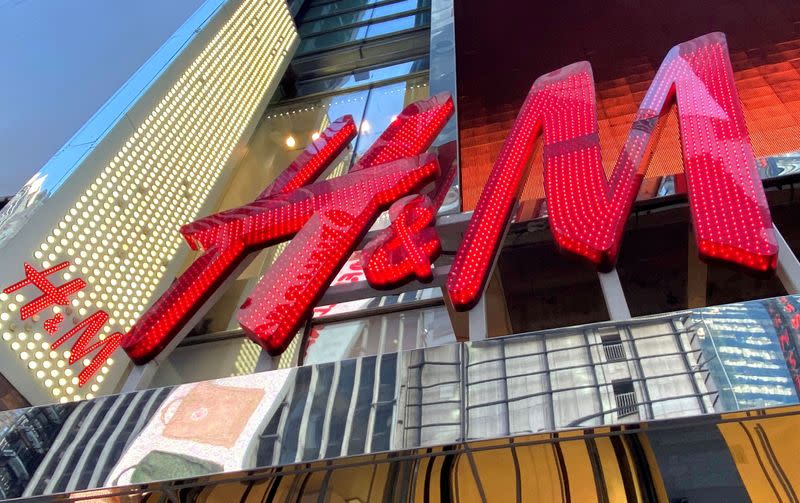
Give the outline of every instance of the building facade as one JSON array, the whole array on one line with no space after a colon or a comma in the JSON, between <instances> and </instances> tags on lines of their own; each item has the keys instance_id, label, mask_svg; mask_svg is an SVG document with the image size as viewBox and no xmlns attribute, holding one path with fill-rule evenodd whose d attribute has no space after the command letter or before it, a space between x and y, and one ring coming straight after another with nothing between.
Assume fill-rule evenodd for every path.
<instances>
[{"instance_id":1,"label":"building facade","mask_svg":"<svg viewBox=\"0 0 800 503\"><path fill-rule=\"evenodd\" d=\"M543 7L514 0L501 8L471 0L208 0L0 212L0 336L5 411L0 413L0 497L45 501L645 501L796 501L800 490L795 429L800 423L800 231L796 188L800 167L800 8L783 0L682 6L692 19L659 2L621 6L581 2ZM642 133L651 144L631 173L637 184L611 261L574 259L563 236L593 235L606 221L564 221L562 208L592 199L582 174L597 167L610 201L620 186L615 155L632 160ZM440 177L402 184L366 217L351 217L347 205L395 172L412 173L435 164ZM227 232L225 246L244 245L228 263L193 273L229 251L202 232L292 205L288 224L270 216ZM250 326L241 313L275 296L270 322L293 329L279 349ZM488 262L477 299L468 305L452 285L479 254ZM729 239L753 239L768 251L721 252L705 239L709 220ZM597 147L597 162L555 182L559 157ZM559 87L543 120L527 112L548 79L571 84ZM678 106L648 108L666 70L686 62L663 94ZM401 280L378 284L372 258L402 269ZM307 229L321 221L320 230L364 228L333 235L317 251ZM595 130L583 136L576 102L595 115ZM498 199L515 161L520 179L508 184L507 215ZM592 101L576 80L588 59ZM712 169L743 152L752 166ZM417 207L391 204L402 195L428 195ZM767 225L751 236L750 202ZM697 62L712 51L722 62L706 73ZM518 132L527 134L527 156L516 154ZM483 234L473 230L481 220L499 222ZM702 204L723 201L728 216ZM269 234L268 224L294 229ZM558 184L581 179L570 191ZM468 241L484 243L464 252Z\"/></svg>"}]
</instances>

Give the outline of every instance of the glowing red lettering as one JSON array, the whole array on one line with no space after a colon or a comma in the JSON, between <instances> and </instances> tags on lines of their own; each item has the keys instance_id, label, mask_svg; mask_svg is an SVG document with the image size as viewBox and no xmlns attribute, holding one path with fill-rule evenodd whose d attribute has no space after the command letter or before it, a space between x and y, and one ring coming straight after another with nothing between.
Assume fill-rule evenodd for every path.
<instances>
[{"instance_id":1,"label":"glowing red lettering","mask_svg":"<svg viewBox=\"0 0 800 503\"><path fill-rule=\"evenodd\" d=\"M123 339L122 346L135 362L144 363L153 358L186 327L188 321L199 314L212 293L223 284L250 253L264 247L296 236L260 281L240 310L239 322L252 338L273 354L280 353L289 344L299 325L368 228L380 210L395 200L422 187L439 173L435 156L421 156L453 113L454 107L450 96L440 95L407 107L345 176L309 185L342 150L356 133L352 119L337 120L337 127L326 131L300 158L251 204L207 217L184 227L182 232L193 248L205 251L147 312Z\"/></svg>"},{"instance_id":2,"label":"glowing red lettering","mask_svg":"<svg viewBox=\"0 0 800 503\"><path fill-rule=\"evenodd\" d=\"M590 64L584 61L560 69L536 80L501 151L478 202L448 278L447 289L456 309L467 309L479 301L506 228L537 137L544 134L545 188L551 227L557 245L564 251L586 258L602 270L609 270L615 263L624 226L644 174L640 170L656 123L672 102L677 102L689 199L698 247L702 258L727 261L759 271L770 272L776 268L777 246L766 200L756 166L732 72L724 34L712 33L674 47L667 55L641 105L610 179L606 178L601 159L593 78Z\"/></svg>"}]
</instances>

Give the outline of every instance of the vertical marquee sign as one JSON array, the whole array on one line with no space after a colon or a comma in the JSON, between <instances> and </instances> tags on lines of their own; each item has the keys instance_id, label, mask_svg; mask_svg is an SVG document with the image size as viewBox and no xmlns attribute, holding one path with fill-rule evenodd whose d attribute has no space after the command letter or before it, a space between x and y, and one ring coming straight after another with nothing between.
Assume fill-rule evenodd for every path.
<instances>
[{"instance_id":1,"label":"vertical marquee sign","mask_svg":"<svg viewBox=\"0 0 800 503\"><path fill-rule=\"evenodd\" d=\"M5 376L32 402L71 401L111 391L123 369L110 358L90 377L83 368L103 360L93 342L113 340L115 333L125 334L176 275L186 253L179 228L208 212L241 150L282 77L300 40L287 2L256 0L204 0L187 20L53 157L0 212L0 246L6 267L0 271L0 356ZM69 305L55 305L23 321L19 309L42 293L32 283L6 295L2 290L25 278L24 262L41 273L67 261L69 265L45 277L56 287L80 278L87 286L69 295ZM76 360L77 347L68 341L54 348L57 338L83 322L74 340L100 327L95 337L83 340L94 352ZM105 323L99 323L103 312L109 316ZM81 387L81 374L88 379Z\"/></svg>"}]
</instances>

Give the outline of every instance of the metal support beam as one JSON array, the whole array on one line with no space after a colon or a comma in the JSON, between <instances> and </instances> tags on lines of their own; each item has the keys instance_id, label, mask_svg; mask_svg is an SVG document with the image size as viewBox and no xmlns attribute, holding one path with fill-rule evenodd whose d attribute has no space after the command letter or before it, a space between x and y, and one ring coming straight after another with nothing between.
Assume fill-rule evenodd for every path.
<instances>
[{"instance_id":1,"label":"metal support beam","mask_svg":"<svg viewBox=\"0 0 800 503\"><path fill-rule=\"evenodd\" d=\"M695 308L706 307L707 301L708 265L700 259L693 228L690 226L688 237L687 287L686 290L688 308Z\"/></svg>"},{"instance_id":2,"label":"metal support beam","mask_svg":"<svg viewBox=\"0 0 800 503\"><path fill-rule=\"evenodd\" d=\"M125 393L148 388L160 365L155 361L152 361L143 365L131 365L131 369L125 381L119 391L119 393Z\"/></svg>"},{"instance_id":3,"label":"metal support beam","mask_svg":"<svg viewBox=\"0 0 800 503\"><path fill-rule=\"evenodd\" d=\"M484 340L488 338L488 319L486 307L486 295L482 295L479 301L468 313L469 327L468 332L470 341L480 340Z\"/></svg>"},{"instance_id":4,"label":"metal support beam","mask_svg":"<svg viewBox=\"0 0 800 503\"><path fill-rule=\"evenodd\" d=\"M616 268L611 271L606 273L597 272L603 294L604 300L611 320L617 321L620 320L629 320L631 316Z\"/></svg>"},{"instance_id":5,"label":"metal support beam","mask_svg":"<svg viewBox=\"0 0 800 503\"><path fill-rule=\"evenodd\" d=\"M262 349L259 354L255 367L254 372L263 372L277 369L278 363L277 359L273 357L266 351Z\"/></svg>"},{"instance_id":6,"label":"metal support beam","mask_svg":"<svg viewBox=\"0 0 800 503\"><path fill-rule=\"evenodd\" d=\"M773 225L774 230L779 247L777 270L777 275L786 290L788 294L796 294L800 293L800 262L787 243L779 231L777 227Z\"/></svg>"}]
</instances>

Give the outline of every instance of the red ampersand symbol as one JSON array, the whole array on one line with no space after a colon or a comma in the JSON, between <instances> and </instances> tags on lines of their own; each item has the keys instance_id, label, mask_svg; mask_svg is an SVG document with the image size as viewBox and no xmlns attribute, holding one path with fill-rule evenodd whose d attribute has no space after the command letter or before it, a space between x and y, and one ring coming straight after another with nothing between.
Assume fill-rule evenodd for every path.
<instances>
[{"instance_id":1,"label":"red ampersand symbol","mask_svg":"<svg viewBox=\"0 0 800 503\"><path fill-rule=\"evenodd\" d=\"M431 262L437 258L441 250L441 242L433 225L436 215L436 207L429 197L422 195L414 195L401 198L389 208L390 226L382 231L371 241L364 248L361 260L365 275L371 285L378 288L387 287L414 276L422 281L430 281L432 277Z\"/></svg>"},{"instance_id":2,"label":"red ampersand symbol","mask_svg":"<svg viewBox=\"0 0 800 503\"><path fill-rule=\"evenodd\" d=\"M56 313L52 318L45 320L43 324L44 328L49 334L53 335L57 332L60 325L64 320L64 316L60 313Z\"/></svg>"}]
</instances>

